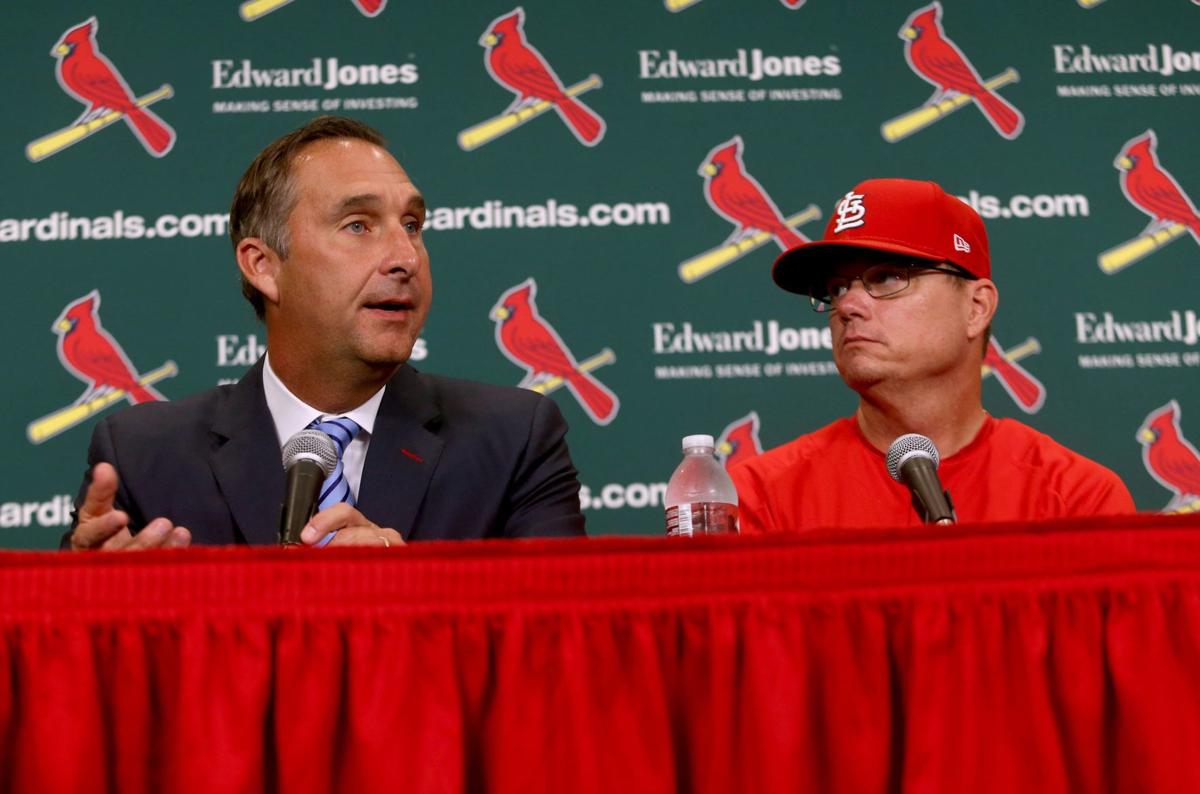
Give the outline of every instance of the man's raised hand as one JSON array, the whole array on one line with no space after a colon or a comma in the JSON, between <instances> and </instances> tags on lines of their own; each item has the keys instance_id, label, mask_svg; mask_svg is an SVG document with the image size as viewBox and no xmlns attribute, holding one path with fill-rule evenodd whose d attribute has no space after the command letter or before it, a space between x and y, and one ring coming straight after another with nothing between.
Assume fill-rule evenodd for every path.
<instances>
[{"instance_id":1,"label":"man's raised hand","mask_svg":"<svg viewBox=\"0 0 1200 794\"><path fill-rule=\"evenodd\" d=\"M164 547L182 547L190 545L192 535L185 527L173 525L169 520L160 517L151 521L135 536L128 527L129 518L126 512L113 508L119 481L116 469L110 464L101 461L93 468L91 481L78 515L78 522L70 537L70 548L74 551L98 550L102 551L135 550Z\"/></svg>"}]
</instances>

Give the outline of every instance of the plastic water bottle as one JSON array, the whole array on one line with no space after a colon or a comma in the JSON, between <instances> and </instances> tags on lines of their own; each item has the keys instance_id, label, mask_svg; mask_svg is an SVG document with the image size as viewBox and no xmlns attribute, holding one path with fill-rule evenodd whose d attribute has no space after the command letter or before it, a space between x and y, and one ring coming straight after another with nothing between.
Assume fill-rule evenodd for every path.
<instances>
[{"instance_id":1,"label":"plastic water bottle","mask_svg":"<svg viewBox=\"0 0 1200 794\"><path fill-rule=\"evenodd\" d=\"M688 435L682 441L683 459L670 478L665 496L667 536L687 536L711 534L738 534L738 497L732 481L721 464L714 458L714 438L710 435Z\"/></svg>"}]
</instances>

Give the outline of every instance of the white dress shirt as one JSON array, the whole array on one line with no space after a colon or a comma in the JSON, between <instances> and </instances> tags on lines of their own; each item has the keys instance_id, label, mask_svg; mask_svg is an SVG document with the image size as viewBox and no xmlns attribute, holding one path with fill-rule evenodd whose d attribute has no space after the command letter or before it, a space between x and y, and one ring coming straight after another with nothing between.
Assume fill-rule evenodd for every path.
<instances>
[{"instance_id":1,"label":"white dress shirt","mask_svg":"<svg viewBox=\"0 0 1200 794\"><path fill-rule=\"evenodd\" d=\"M364 465L377 414L386 386L379 390L363 404L348 412L339 414L325 414L303 402L288 389L272 369L268 352L264 366L263 383L266 402L274 423L281 450L284 443L295 433L308 427L314 420L347 417L357 423L361 429L345 450L342 458L343 472L349 487L357 503Z\"/></svg>"}]
</instances>

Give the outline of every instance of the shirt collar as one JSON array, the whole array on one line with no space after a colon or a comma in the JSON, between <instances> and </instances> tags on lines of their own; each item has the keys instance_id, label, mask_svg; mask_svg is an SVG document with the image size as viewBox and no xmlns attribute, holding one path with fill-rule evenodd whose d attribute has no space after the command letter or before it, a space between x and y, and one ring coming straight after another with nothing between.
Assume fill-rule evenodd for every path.
<instances>
[{"instance_id":1,"label":"shirt collar","mask_svg":"<svg viewBox=\"0 0 1200 794\"><path fill-rule=\"evenodd\" d=\"M365 433L371 434L386 386L382 387L363 404L348 412L336 414L326 414L308 405L291 392L272 369L268 353L265 357L263 380L264 395L275 426L278 439L281 446L295 433L306 428L316 419L323 419L336 416L344 416L354 420Z\"/></svg>"}]
</instances>

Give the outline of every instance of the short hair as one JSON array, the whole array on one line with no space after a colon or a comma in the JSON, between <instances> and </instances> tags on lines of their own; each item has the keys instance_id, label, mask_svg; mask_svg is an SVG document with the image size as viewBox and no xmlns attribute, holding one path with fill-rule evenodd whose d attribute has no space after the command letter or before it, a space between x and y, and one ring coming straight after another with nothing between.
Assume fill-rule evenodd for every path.
<instances>
[{"instance_id":1,"label":"short hair","mask_svg":"<svg viewBox=\"0 0 1200 794\"><path fill-rule=\"evenodd\" d=\"M290 244L287 226L287 220L297 200L291 170L294 159L303 149L315 142L332 139L354 139L363 140L380 147L386 147L386 141L378 131L368 125L347 117L327 115L314 118L300 128L286 134L272 142L257 155L242 176L236 188L230 211L230 235L235 251L242 240L249 237L259 237L282 258L287 258ZM263 295L242 275L241 286L243 296L251 303L259 320L264 320L265 304Z\"/></svg>"}]
</instances>

